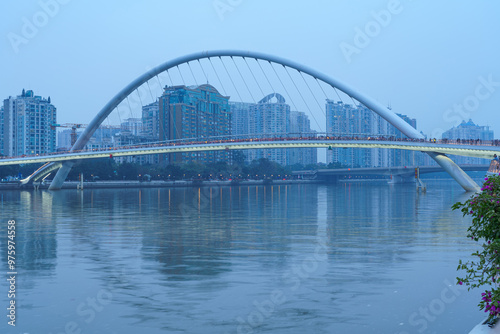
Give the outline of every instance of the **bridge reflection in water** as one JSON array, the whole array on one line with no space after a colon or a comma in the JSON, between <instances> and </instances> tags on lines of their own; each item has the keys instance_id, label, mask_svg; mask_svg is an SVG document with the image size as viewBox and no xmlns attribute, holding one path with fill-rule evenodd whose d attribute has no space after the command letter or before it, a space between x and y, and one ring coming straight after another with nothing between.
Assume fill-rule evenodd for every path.
<instances>
[{"instance_id":1,"label":"bridge reflection in water","mask_svg":"<svg viewBox=\"0 0 500 334\"><path fill-rule=\"evenodd\" d=\"M438 166L425 166L421 167L405 166L403 167L384 167L362 168L349 168L327 169L293 171L292 174L300 179L309 180L316 180L330 182L334 182L343 179L392 179L393 183L406 183L415 181L415 168L418 168L420 174L440 173L444 170ZM486 175L489 165L461 165L460 168L465 171L476 172L484 172Z\"/></svg>"}]
</instances>

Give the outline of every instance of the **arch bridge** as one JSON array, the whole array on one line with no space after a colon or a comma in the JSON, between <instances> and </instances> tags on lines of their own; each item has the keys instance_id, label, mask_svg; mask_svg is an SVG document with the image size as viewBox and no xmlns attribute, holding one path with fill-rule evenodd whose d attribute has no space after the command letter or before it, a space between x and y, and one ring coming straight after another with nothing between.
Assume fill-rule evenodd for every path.
<instances>
[{"instance_id":1,"label":"arch bridge","mask_svg":"<svg viewBox=\"0 0 500 334\"><path fill-rule=\"evenodd\" d=\"M58 171L49 188L53 190L60 189L76 160L88 156L98 157L97 152L91 153L80 152L85 146L93 134L113 110L132 93L142 85L159 74L184 64L188 65L191 71L190 63L205 60L228 58L233 61L236 59L261 61L273 65L297 72L302 76L306 75L321 83L331 86L334 90L339 91L376 113L399 130L410 139L423 139L423 135L386 107L343 82L311 68L287 59L259 52L232 50L217 50L215 51L206 51L183 56L166 62L148 71L130 83L113 97L97 114L75 143L68 154L57 159L47 158L47 161L61 162L62 166ZM202 144L192 145L189 150L204 150L231 149L254 148L301 147L324 147L342 145L337 147L380 147L409 149L423 151L433 159L447 172L467 191L478 191L479 187L472 179L449 158L445 154L456 154L442 146L408 145L381 143L336 143L332 141L323 141L302 143L298 142L293 143L273 142L256 144L256 143L237 144L221 143L207 146ZM172 148L154 149L147 149L148 154L181 150L180 148ZM113 153L116 157L121 154L128 154L132 151L123 151L117 150ZM275 97L279 100L282 95L276 94L263 99ZM54 168L50 163L46 168ZM43 168L38 174L45 173Z\"/></svg>"}]
</instances>

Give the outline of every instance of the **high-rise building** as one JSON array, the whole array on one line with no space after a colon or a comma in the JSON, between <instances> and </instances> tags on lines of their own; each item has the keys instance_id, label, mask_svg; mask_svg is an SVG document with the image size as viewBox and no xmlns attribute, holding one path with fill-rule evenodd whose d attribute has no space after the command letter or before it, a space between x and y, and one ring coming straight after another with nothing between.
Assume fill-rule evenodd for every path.
<instances>
[{"instance_id":1,"label":"high-rise building","mask_svg":"<svg viewBox=\"0 0 500 334\"><path fill-rule=\"evenodd\" d=\"M56 108L51 103L50 96L46 99L39 96L35 96L32 90L24 91L24 88L22 94L15 97L10 97L4 100L3 152L7 156L14 156L28 154L39 154L55 152L56 148L56 130L50 126L56 123Z\"/></svg>"},{"instance_id":2,"label":"high-rise building","mask_svg":"<svg viewBox=\"0 0 500 334\"><path fill-rule=\"evenodd\" d=\"M327 123L326 130L328 136L345 136L361 138L366 138L373 135L379 131L385 131L385 123L379 122L370 110L363 106L355 106L327 99L326 108L326 119ZM372 158L373 152L369 149L347 148L334 148L327 151L327 163L339 163L345 166L354 167L368 167L372 165ZM377 156L378 160L383 160L384 156Z\"/></svg>"},{"instance_id":3,"label":"high-rise building","mask_svg":"<svg viewBox=\"0 0 500 334\"><path fill-rule=\"evenodd\" d=\"M3 155L3 150L4 132L4 110L3 106L0 106L0 155Z\"/></svg>"},{"instance_id":4,"label":"high-rise building","mask_svg":"<svg viewBox=\"0 0 500 334\"><path fill-rule=\"evenodd\" d=\"M142 132L143 127L141 118L129 118L124 120L125 121L121 123L121 130L123 134L134 136L139 136Z\"/></svg>"},{"instance_id":5,"label":"high-rise building","mask_svg":"<svg viewBox=\"0 0 500 334\"><path fill-rule=\"evenodd\" d=\"M168 140L188 139L199 140L204 138L218 136L222 137L231 135L231 111L228 103L229 97L223 96L212 86L208 84L188 87L182 86L165 87L163 95L159 99L159 136L161 141ZM202 152L194 152L169 154L166 161L170 163L197 161L204 163L209 163L219 161L230 162L230 156L229 151L206 151Z\"/></svg>"},{"instance_id":6,"label":"high-rise building","mask_svg":"<svg viewBox=\"0 0 500 334\"><path fill-rule=\"evenodd\" d=\"M423 165L422 160L423 153L414 151L406 150L401 150L392 149L388 150L389 157L389 167L398 166L412 166ZM408 138L402 132L392 125L386 121L388 128L388 135L397 139ZM417 127L417 122L415 118L411 118L406 115L396 113L397 117L398 116L411 126L416 129ZM427 156L427 154L424 155Z\"/></svg>"},{"instance_id":7,"label":"high-rise building","mask_svg":"<svg viewBox=\"0 0 500 334\"><path fill-rule=\"evenodd\" d=\"M462 121L461 124L446 131L442 134L442 138L445 139L458 140L456 139L477 140L475 139L484 140L493 140L494 136L493 130L490 130L490 126L482 126L476 125L470 118L468 122Z\"/></svg>"},{"instance_id":8,"label":"high-rise building","mask_svg":"<svg viewBox=\"0 0 500 334\"><path fill-rule=\"evenodd\" d=\"M72 137L74 130L72 129L66 129L59 131L57 134L57 149L60 151L69 151L73 145L72 144ZM83 129L76 129L76 133L77 137L78 138L83 131Z\"/></svg>"},{"instance_id":9,"label":"high-rise building","mask_svg":"<svg viewBox=\"0 0 500 334\"><path fill-rule=\"evenodd\" d=\"M310 121L307 115L303 112L291 111L290 116L290 131L295 137L300 136L315 136L316 131L311 130ZM317 149L313 148L293 148L291 149L287 149L287 165L301 164L302 165L315 164L317 161Z\"/></svg>"},{"instance_id":10,"label":"high-rise building","mask_svg":"<svg viewBox=\"0 0 500 334\"><path fill-rule=\"evenodd\" d=\"M327 134L331 136L337 136L354 137L364 139L381 136L390 137L394 139L405 138L404 134L384 119L366 107L362 105L355 106L338 101L327 100L326 107L327 129ZM327 163L339 163L345 166L352 167L385 167L414 165L418 163L414 152L391 149L381 149L377 148L371 149L349 148L334 148L327 151ZM396 114L412 126L416 128L416 120L404 115Z\"/></svg>"},{"instance_id":11,"label":"high-rise building","mask_svg":"<svg viewBox=\"0 0 500 334\"><path fill-rule=\"evenodd\" d=\"M462 123L457 126L450 129L446 131L442 134L442 139L457 140L475 140L488 141L494 139L494 133L489 126L482 126L476 125L470 118L468 122L462 121ZM478 158L451 155L452 160L459 164L488 164L491 160Z\"/></svg>"},{"instance_id":12,"label":"high-rise building","mask_svg":"<svg viewBox=\"0 0 500 334\"><path fill-rule=\"evenodd\" d=\"M150 138L150 141L159 141L159 103L160 102L156 101L152 103L142 107L142 127L141 136L148 138Z\"/></svg>"},{"instance_id":13,"label":"high-rise building","mask_svg":"<svg viewBox=\"0 0 500 334\"><path fill-rule=\"evenodd\" d=\"M250 106L249 113L249 133L265 136L267 135L271 136L278 135L286 136L290 131L290 107L286 102L282 95L274 93L266 96L257 103ZM287 165L287 155L285 149L260 149L258 150L249 150L248 157L249 161L265 158L283 165Z\"/></svg>"},{"instance_id":14,"label":"high-rise building","mask_svg":"<svg viewBox=\"0 0 500 334\"><path fill-rule=\"evenodd\" d=\"M254 116L250 114L250 107L254 105L254 103L240 102L234 102L230 101L229 104L231 110L232 116L232 136L245 135L252 134L252 131L255 131L255 127Z\"/></svg>"},{"instance_id":15,"label":"high-rise building","mask_svg":"<svg viewBox=\"0 0 500 334\"><path fill-rule=\"evenodd\" d=\"M84 149L91 150L101 150L111 148L122 145L120 141L121 126L103 126L101 125L94 133L86 145Z\"/></svg>"},{"instance_id":16,"label":"high-rise building","mask_svg":"<svg viewBox=\"0 0 500 334\"><path fill-rule=\"evenodd\" d=\"M233 114L233 135L255 135L263 137L267 135L270 137L278 135L285 137L290 136L310 135L316 133L310 129L310 123L309 119L305 113L291 110L285 99L281 94L274 93L266 96L257 103L234 102L230 102L231 110ZM298 149L255 149L245 150L246 159L247 163L261 158L265 158L283 165L316 163L317 159L317 149L309 148L302 148Z\"/></svg>"}]
</instances>

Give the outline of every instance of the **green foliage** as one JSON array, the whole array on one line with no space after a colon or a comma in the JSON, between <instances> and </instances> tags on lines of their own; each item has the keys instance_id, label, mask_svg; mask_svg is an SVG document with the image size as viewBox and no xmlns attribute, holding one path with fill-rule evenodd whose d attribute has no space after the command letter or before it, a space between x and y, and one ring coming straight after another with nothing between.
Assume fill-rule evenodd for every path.
<instances>
[{"instance_id":1,"label":"green foliage","mask_svg":"<svg viewBox=\"0 0 500 334\"><path fill-rule=\"evenodd\" d=\"M139 166L138 164L125 162L126 163L119 164L116 168L118 180L137 180L137 178L139 174Z\"/></svg>"},{"instance_id":2,"label":"green foliage","mask_svg":"<svg viewBox=\"0 0 500 334\"><path fill-rule=\"evenodd\" d=\"M463 203L459 202L454 204L452 208L461 210L464 216L468 215L472 217L472 223L468 230L468 238L481 243L482 249L472 254L473 260L465 262L460 261L457 270L465 270L466 275L462 278L457 277L459 285L465 284L469 289L483 286L487 287L478 306L483 310L489 313L490 320L496 317L500 314L500 289L497 284L500 279L500 257L498 253L500 249L500 176L491 176L486 178L482 188L482 192L475 195Z\"/></svg>"},{"instance_id":3,"label":"green foliage","mask_svg":"<svg viewBox=\"0 0 500 334\"><path fill-rule=\"evenodd\" d=\"M68 180L78 180L79 174L83 173L85 179L92 179L97 178L101 180L111 180L116 178L116 165L113 159L107 158L102 158L98 159L86 159L77 164L73 167L68 175Z\"/></svg>"},{"instance_id":4,"label":"green foliage","mask_svg":"<svg viewBox=\"0 0 500 334\"><path fill-rule=\"evenodd\" d=\"M0 166L0 178L7 178L5 177L10 176L17 177L20 173L22 177L25 177L32 174L35 170L39 168L42 164L26 164L22 165L14 165Z\"/></svg>"},{"instance_id":5,"label":"green foliage","mask_svg":"<svg viewBox=\"0 0 500 334\"><path fill-rule=\"evenodd\" d=\"M252 161L252 163L248 167L244 169L244 173L245 172L250 175L250 178L262 179L268 177L280 175L284 175L289 173L287 169L279 164L275 162L269 160L265 158L260 158L262 159Z\"/></svg>"},{"instance_id":6,"label":"green foliage","mask_svg":"<svg viewBox=\"0 0 500 334\"><path fill-rule=\"evenodd\" d=\"M19 172L19 166L17 165L9 165L5 166L0 166L0 178L2 179L7 177L8 176L17 176Z\"/></svg>"}]
</instances>

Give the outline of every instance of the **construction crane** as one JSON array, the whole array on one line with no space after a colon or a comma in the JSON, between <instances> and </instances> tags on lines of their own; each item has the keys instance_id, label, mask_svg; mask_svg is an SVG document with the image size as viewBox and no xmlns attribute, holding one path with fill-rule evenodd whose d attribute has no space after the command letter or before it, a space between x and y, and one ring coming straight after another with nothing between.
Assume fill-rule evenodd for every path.
<instances>
[{"instance_id":1,"label":"construction crane","mask_svg":"<svg viewBox=\"0 0 500 334\"><path fill-rule=\"evenodd\" d=\"M51 129L54 130L58 127L67 128L71 128L72 130L70 137L71 137L71 146L73 146L76 142L77 138L77 134L76 130L80 128L84 128L88 126L88 124L87 124L66 123L62 124L54 124L50 125Z\"/></svg>"}]
</instances>

